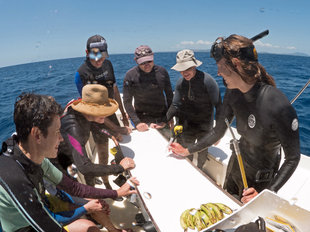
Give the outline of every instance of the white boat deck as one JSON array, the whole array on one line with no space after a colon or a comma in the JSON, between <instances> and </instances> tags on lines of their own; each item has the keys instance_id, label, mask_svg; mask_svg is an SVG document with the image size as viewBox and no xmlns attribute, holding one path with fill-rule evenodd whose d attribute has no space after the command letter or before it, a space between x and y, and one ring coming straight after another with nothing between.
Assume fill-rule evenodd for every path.
<instances>
[{"instance_id":1,"label":"white boat deck","mask_svg":"<svg viewBox=\"0 0 310 232\"><path fill-rule=\"evenodd\" d=\"M309 211L310 211L310 203L309 199L310 193L310 170L309 172L310 164L310 157L309 157L302 155L301 158L300 162L296 170L291 177L283 187L278 191L278 195L286 199L292 203L290 204L294 204L299 206Z\"/></svg>"}]
</instances>

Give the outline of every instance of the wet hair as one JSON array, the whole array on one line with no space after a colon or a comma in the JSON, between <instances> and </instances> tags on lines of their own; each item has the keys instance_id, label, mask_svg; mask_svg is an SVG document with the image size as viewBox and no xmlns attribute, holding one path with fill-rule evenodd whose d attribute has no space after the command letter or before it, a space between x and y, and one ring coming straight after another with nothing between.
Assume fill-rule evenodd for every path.
<instances>
[{"instance_id":1,"label":"wet hair","mask_svg":"<svg viewBox=\"0 0 310 232\"><path fill-rule=\"evenodd\" d=\"M14 106L14 121L16 129L17 135L17 139L21 142L27 141L29 135L33 127L38 127L42 133L45 138L48 132L48 128L52 123L54 116L60 116L62 112L61 106L57 103L53 97L44 95L39 95L32 93L22 93L17 99Z\"/></svg>"},{"instance_id":2,"label":"wet hair","mask_svg":"<svg viewBox=\"0 0 310 232\"><path fill-rule=\"evenodd\" d=\"M257 60L252 58L248 60L247 56L242 54L244 49L249 48L253 48L254 55L257 55L255 48L253 44L253 41L245 37L238 35L234 34L223 40L223 45L225 50L224 55L226 59L226 63L236 72L240 75L243 81L249 84L253 84L257 81L266 83L271 85L276 86L275 82L272 76L267 73L265 69ZM232 58L238 58L241 64L242 71L238 71L232 62Z\"/></svg>"}]
</instances>

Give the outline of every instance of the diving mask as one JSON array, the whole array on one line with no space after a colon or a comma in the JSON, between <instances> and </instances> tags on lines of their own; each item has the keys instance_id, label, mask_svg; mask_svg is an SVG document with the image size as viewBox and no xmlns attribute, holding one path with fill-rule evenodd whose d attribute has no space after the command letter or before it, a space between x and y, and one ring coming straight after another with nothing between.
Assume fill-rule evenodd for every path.
<instances>
[{"instance_id":1,"label":"diving mask","mask_svg":"<svg viewBox=\"0 0 310 232\"><path fill-rule=\"evenodd\" d=\"M252 46L241 48L235 52L230 52L230 55L237 58L244 60L253 61L257 61L258 58L256 49L255 49L254 45L250 45ZM224 38L219 36L213 44L210 51L210 57L214 58L217 63L227 52L224 46ZM260 39L269 34L269 30L265 30L250 39L254 42Z\"/></svg>"},{"instance_id":2,"label":"diving mask","mask_svg":"<svg viewBox=\"0 0 310 232\"><path fill-rule=\"evenodd\" d=\"M89 44L89 58L94 60L97 61L103 57L108 57L107 46L107 44L105 40L103 38L102 40L98 42L94 42Z\"/></svg>"},{"instance_id":3,"label":"diving mask","mask_svg":"<svg viewBox=\"0 0 310 232\"><path fill-rule=\"evenodd\" d=\"M90 53L89 54L89 58L93 60L97 61L103 57L102 51L101 53L98 48L98 51L92 51L96 49L92 49Z\"/></svg>"},{"instance_id":4,"label":"diving mask","mask_svg":"<svg viewBox=\"0 0 310 232\"><path fill-rule=\"evenodd\" d=\"M229 53L230 56L238 58L242 60L255 61L259 60L258 59L257 53L255 48L254 45L253 45L246 47L241 48L237 51L233 51L227 52L227 51L224 46L224 39L221 37L220 37L216 39L216 40L213 44L210 51L210 56L215 59L216 62L220 61L223 57Z\"/></svg>"}]
</instances>

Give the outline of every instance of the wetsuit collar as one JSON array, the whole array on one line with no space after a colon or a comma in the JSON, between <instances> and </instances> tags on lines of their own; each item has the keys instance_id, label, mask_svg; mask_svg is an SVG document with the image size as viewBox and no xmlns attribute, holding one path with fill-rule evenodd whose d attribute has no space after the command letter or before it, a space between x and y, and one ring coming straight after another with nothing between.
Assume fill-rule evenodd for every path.
<instances>
[{"instance_id":1,"label":"wetsuit collar","mask_svg":"<svg viewBox=\"0 0 310 232\"><path fill-rule=\"evenodd\" d=\"M45 194L45 188L43 182L43 171L41 167L42 166L35 163L27 157L25 155L20 149L18 145L17 141L14 141L14 149L12 157L21 167L22 168L29 179L38 191L42 198L43 200L44 198Z\"/></svg>"},{"instance_id":2,"label":"wetsuit collar","mask_svg":"<svg viewBox=\"0 0 310 232\"><path fill-rule=\"evenodd\" d=\"M139 66L139 64L137 67L139 71L140 72L144 75L151 75L151 73L153 73L155 69L155 64L152 69L149 73L144 72Z\"/></svg>"},{"instance_id":3,"label":"wetsuit collar","mask_svg":"<svg viewBox=\"0 0 310 232\"><path fill-rule=\"evenodd\" d=\"M41 165L39 165L30 160L20 149L18 145L18 143L14 143L14 150L13 157L21 166L27 173L29 173L33 174L41 170Z\"/></svg>"},{"instance_id":4,"label":"wetsuit collar","mask_svg":"<svg viewBox=\"0 0 310 232\"><path fill-rule=\"evenodd\" d=\"M257 96L259 92L258 90L261 88L262 84L261 82L256 82L252 88L246 93L244 93L244 97L247 102L252 102L256 100L257 98Z\"/></svg>"},{"instance_id":5,"label":"wetsuit collar","mask_svg":"<svg viewBox=\"0 0 310 232\"><path fill-rule=\"evenodd\" d=\"M184 81L188 83L196 80L197 80L199 76L203 76L204 78L204 75L200 70L196 69L196 72L194 76L189 80L187 80L183 77L182 76L183 80Z\"/></svg>"},{"instance_id":6,"label":"wetsuit collar","mask_svg":"<svg viewBox=\"0 0 310 232\"><path fill-rule=\"evenodd\" d=\"M12 158L13 159L21 166L21 168L27 172L32 174L40 172L42 166L35 163L26 156L21 150L18 145L18 140L15 134L12 137L8 139L3 143L2 152L5 155Z\"/></svg>"},{"instance_id":7,"label":"wetsuit collar","mask_svg":"<svg viewBox=\"0 0 310 232\"><path fill-rule=\"evenodd\" d=\"M87 57L85 62L86 62L87 65L91 70L96 71L101 69L105 61L103 62L101 67L99 68L94 67L91 63L89 58Z\"/></svg>"}]
</instances>

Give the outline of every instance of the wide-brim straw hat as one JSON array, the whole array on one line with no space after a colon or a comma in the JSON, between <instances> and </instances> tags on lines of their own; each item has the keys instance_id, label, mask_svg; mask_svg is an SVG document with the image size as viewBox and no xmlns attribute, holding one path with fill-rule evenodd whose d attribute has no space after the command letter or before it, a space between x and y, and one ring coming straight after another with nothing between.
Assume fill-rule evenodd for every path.
<instances>
[{"instance_id":1,"label":"wide-brim straw hat","mask_svg":"<svg viewBox=\"0 0 310 232\"><path fill-rule=\"evenodd\" d=\"M98 84L88 84L83 87L82 92L82 99L73 102L72 104L72 108L80 113L92 116L98 116L105 117L109 116L113 114L117 111L118 107L118 103L115 100L108 98L108 92L107 88L102 85Z\"/></svg>"},{"instance_id":2,"label":"wide-brim straw hat","mask_svg":"<svg viewBox=\"0 0 310 232\"><path fill-rule=\"evenodd\" d=\"M194 57L194 53L193 51L188 49L185 49L178 52L176 58L176 63L171 69L181 72L182 71L184 71L194 66L197 67L201 65L203 63Z\"/></svg>"}]
</instances>

